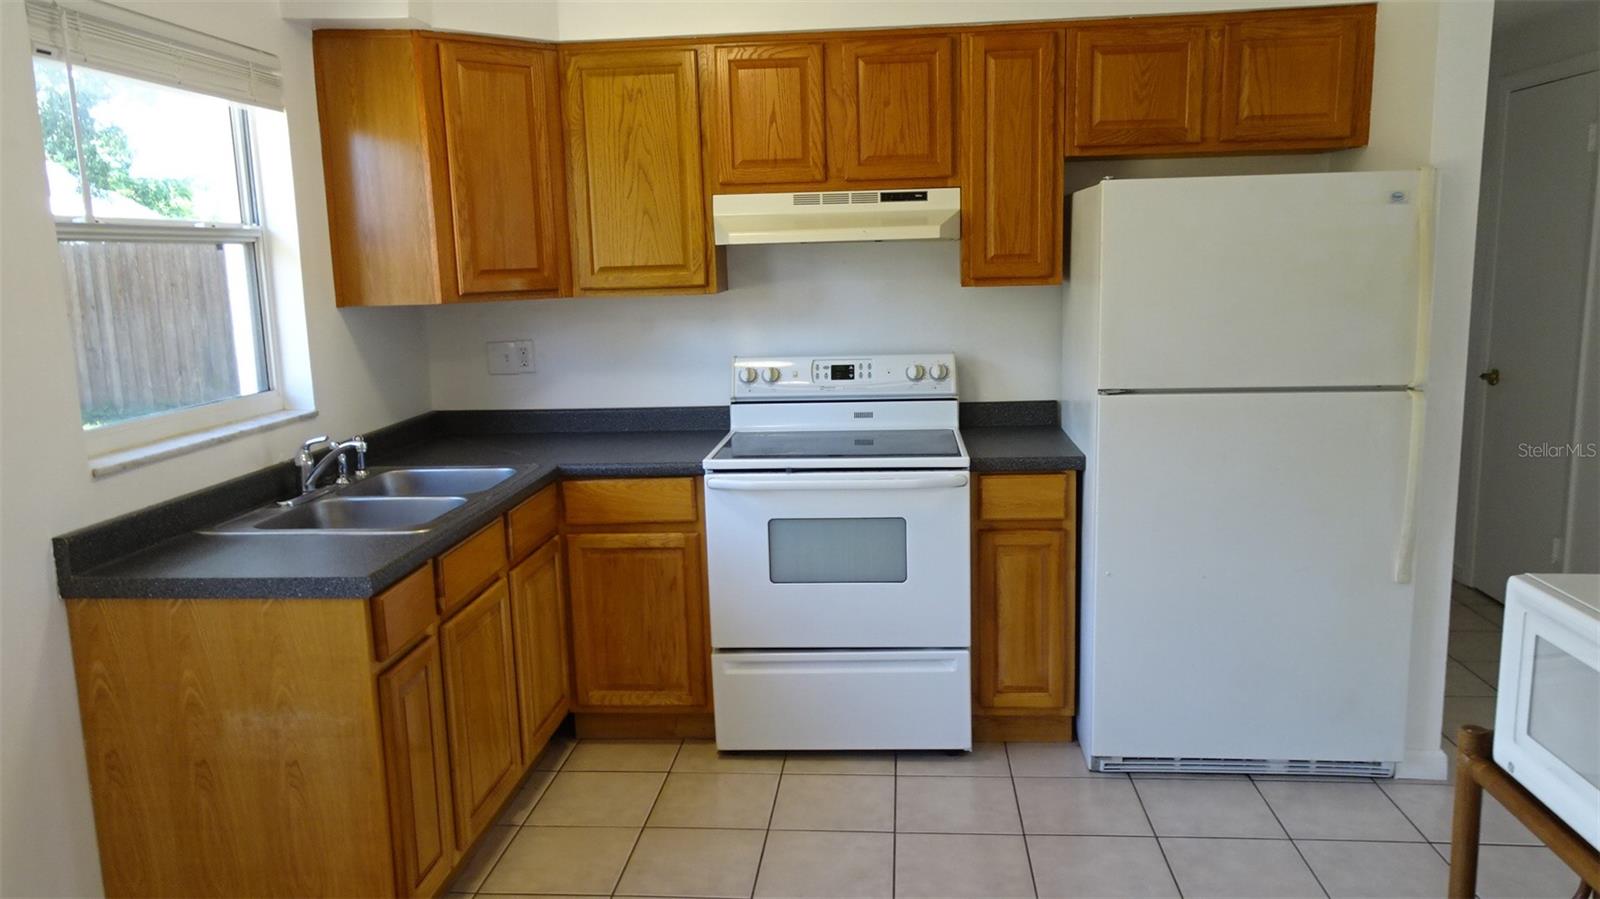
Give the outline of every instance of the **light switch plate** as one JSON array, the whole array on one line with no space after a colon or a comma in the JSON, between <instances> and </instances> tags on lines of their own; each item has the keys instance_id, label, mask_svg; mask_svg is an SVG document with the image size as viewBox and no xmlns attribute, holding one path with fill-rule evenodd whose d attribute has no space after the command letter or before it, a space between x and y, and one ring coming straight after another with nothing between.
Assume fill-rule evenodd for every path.
<instances>
[{"instance_id":1,"label":"light switch plate","mask_svg":"<svg viewBox=\"0 0 1600 899\"><path fill-rule=\"evenodd\" d=\"M502 375L532 374L533 370L533 345L531 340L487 342L486 346L489 374Z\"/></svg>"}]
</instances>

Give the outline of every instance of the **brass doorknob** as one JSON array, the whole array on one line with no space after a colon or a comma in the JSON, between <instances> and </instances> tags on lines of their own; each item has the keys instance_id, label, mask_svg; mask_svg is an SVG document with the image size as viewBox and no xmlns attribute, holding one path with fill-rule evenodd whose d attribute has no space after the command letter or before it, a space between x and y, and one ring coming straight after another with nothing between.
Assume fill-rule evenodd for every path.
<instances>
[{"instance_id":1,"label":"brass doorknob","mask_svg":"<svg viewBox=\"0 0 1600 899\"><path fill-rule=\"evenodd\" d=\"M1478 377L1490 386L1494 386L1498 384L1500 380L1500 372L1498 368L1492 368L1479 374Z\"/></svg>"}]
</instances>

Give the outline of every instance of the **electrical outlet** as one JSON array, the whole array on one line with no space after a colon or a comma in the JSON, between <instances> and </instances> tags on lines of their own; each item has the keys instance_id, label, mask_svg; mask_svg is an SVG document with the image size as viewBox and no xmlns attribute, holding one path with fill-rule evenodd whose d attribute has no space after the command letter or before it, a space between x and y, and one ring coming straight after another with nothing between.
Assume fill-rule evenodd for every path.
<instances>
[{"instance_id":1,"label":"electrical outlet","mask_svg":"<svg viewBox=\"0 0 1600 899\"><path fill-rule=\"evenodd\" d=\"M533 364L533 345L531 340L487 342L486 347L489 374L502 375L530 374L534 371Z\"/></svg>"}]
</instances>

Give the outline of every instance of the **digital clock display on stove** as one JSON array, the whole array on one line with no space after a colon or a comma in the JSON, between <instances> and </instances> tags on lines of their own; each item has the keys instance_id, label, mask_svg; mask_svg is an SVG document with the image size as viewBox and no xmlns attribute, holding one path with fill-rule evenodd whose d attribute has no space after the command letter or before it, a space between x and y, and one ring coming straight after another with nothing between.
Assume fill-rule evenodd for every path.
<instances>
[{"instance_id":1,"label":"digital clock display on stove","mask_svg":"<svg viewBox=\"0 0 1600 899\"><path fill-rule=\"evenodd\" d=\"M856 365L852 364L831 364L830 369L829 380L833 381L850 380L855 380Z\"/></svg>"}]
</instances>

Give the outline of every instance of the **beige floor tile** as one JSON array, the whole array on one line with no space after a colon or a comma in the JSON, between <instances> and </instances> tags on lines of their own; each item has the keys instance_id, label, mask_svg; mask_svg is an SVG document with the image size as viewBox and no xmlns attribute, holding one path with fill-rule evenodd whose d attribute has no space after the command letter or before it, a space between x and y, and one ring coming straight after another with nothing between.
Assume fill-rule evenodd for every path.
<instances>
[{"instance_id":1,"label":"beige floor tile","mask_svg":"<svg viewBox=\"0 0 1600 899\"><path fill-rule=\"evenodd\" d=\"M1008 778L968 777L896 777L896 825L897 831L911 833L1018 834L1022 832L1012 781Z\"/></svg>"},{"instance_id":2,"label":"beige floor tile","mask_svg":"<svg viewBox=\"0 0 1600 899\"><path fill-rule=\"evenodd\" d=\"M1481 846L1479 851L1478 892L1479 899L1531 899L1535 897L1558 899L1572 895L1578 881L1576 875L1548 847L1540 846ZM1449 862L1451 848L1448 843L1434 846Z\"/></svg>"},{"instance_id":3,"label":"beige floor tile","mask_svg":"<svg viewBox=\"0 0 1600 899\"><path fill-rule=\"evenodd\" d=\"M576 827L525 827L517 834L480 888L480 892L589 895L609 895L616 885L640 831L634 828Z\"/></svg>"},{"instance_id":4,"label":"beige floor tile","mask_svg":"<svg viewBox=\"0 0 1600 899\"><path fill-rule=\"evenodd\" d=\"M617 741L583 740L578 743L562 767L562 771L640 771L663 772L670 770L680 745L680 741Z\"/></svg>"},{"instance_id":5,"label":"beige floor tile","mask_svg":"<svg viewBox=\"0 0 1600 899\"><path fill-rule=\"evenodd\" d=\"M1457 584L1452 589L1452 599L1466 606L1487 619L1498 624L1503 621L1504 607L1502 603L1476 590L1464 585Z\"/></svg>"},{"instance_id":6,"label":"beige floor tile","mask_svg":"<svg viewBox=\"0 0 1600 899\"><path fill-rule=\"evenodd\" d=\"M1394 841L1423 841L1424 837L1378 786L1369 782L1331 783L1273 781L1257 783L1258 788L1288 834L1295 839Z\"/></svg>"},{"instance_id":7,"label":"beige floor tile","mask_svg":"<svg viewBox=\"0 0 1600 899\"><path fill-rule=\"evenodd\" d=\"M1157 841L1147 837L1051 836L1029 835L1027 841L1032 870L1040 899L1174 899L1179 895Z\"/></svg>"},{"instance_id":8,"label":"beige floor tile","mask_svg":"<svg viewBox=\"0 0 1600 899\"><path fill-rule=\"evenodd\" d=\"M1445 895L1449 868L1428 844L1342 841L1310 841L1296 840L1296 844L1318 880L1333 899L1435 899Z\"/></svg>"},{"instance_id":9,"label":"beige floor tile","mask_svg":"<svg viewBox=\"0 0 1600 899\"><path fill-rule=\"evenodd\" d=\"M538 770L559 770L566 759L576 745L576 740L564 734L558 734L551 737L535 762L533 767Z\"/></svg>"},{"instance_id":10,"label":"beige floor tile","mask_svg":"<svg viewBox=\"0 0 1600 899\"><path fill-rule=\"evenodd\" d=\"M1499 633L1501 629L1500 623L1489 620L1464 603L1452 602L1449 619L1449 629L1451 633L1468 632L1474 631Z\"/></svg>"},{"instance_id":11,"label":"beige floor tile","mask_svg":"<svg viewBox=\"0 0 1600 899\"><path fill-rule=\"evenodd\" d=\"M1124 779L1068 778L1029 778L1016 781L1015 787L1025 832L1031 834L1105 835L1150 836L1152 831L1132 783Z\"/></svg>"},{"instance_id":12,"label":"beige floor tile","mask_svg":"<svg viewBox=\"0 0 1600 899\"><path fill-rule=\"evenodd\" d=\"M533 808L555 776L555 771L534 769L525 780L517 792L504 808L498 823L504 825L520 825L524 823Z\"/></svg>"},{"instance_id":13,"label":"beige floor tile","mask_svg":"<svg viewBox=\"0 0 1600 899\"><path fill-rule=\"evenodd\" d=\"M1407 783L1383 783L1381 788L1423 834L1431 842L1447 842L1451 839L1454 802L1454 788L1447 784ZM1493 797L1485 793L1480 820L1480 841L1491 844L1537 845L1540 841Z\"/></svg>"},{"instance_id":14,"label":"beige floor tile","mask_svg":"<svg viewBox=\"0 0 1600 899\"><path fill-rule=\"evenodd\" d=\"M766 834L761 830L686 829L652 828L642 832L616 891L616 895L678 897L700 897L738 899L751 895Z\"/></svg>"},{"instance_id":15,"label":"beige floor tile","mask_svg":"<svg viewBox=\"0 0 1600 899\"><path fill-rule=\"evenodd\" d=\"M958 776L983 776L1010 777L1010 772L1004 743L976 743L971 752L953 754L939 751L927 752L905 752L897 753L896 773L902 775Z\"/></svg>"},{"instance_id":16,"label":"beige floor tile","mask_svg":"<svg viewBox=\"0 0 1600 899\"><path fill-rule=\"evenodd\" d=\"M1447 661L1445 696L1479 697L1495 695L1495 688L1479 676L1475 674L1462 663L1452 659Z\"/></svg>"},{"instance_id":17,"label":"beige floor tile","mask_svg":"<svg viewBox=\"0 0 1600 899\"><path fill-rule=\"evenodd\" d=\"M518 832L518 828L506 826L496 826L491 828L489 833L481 838L481 841L450 886L448 892L473 894L479 888L506 848Z\"/></svg>"},{"instance_id":18,"label":"beige floor tile","mask_svg":"<svg viewBox=\"0 0 1600 899\"><path fill-rule=\"evenodd\" d=\"M1449 635L1448 646L1448 656L1461 661L1491 661L1500 659L1501 634L1497 632L1472 632L1453 632Z\"/></svg>"},{"instance_id":19,"label":"beige floor tile","mask_svg":"<svg viewBox=\"0 0 1600 899\"><path fill-rule=\"evenodd\" d=\"M1461 661L1462 665L1481 679L1492 685L1498 690L1499 682L1499 659L1489 660Z\"/></svg>"},{"instance_id":20,"label":"beige floor tile","mask_svg":"<svg viewBox=\"0 0 1600 899\"><path fill-rule=\"evenodd\" d=\"M1185 899L1320 899L1324 893L1292 842L1285 840L1216 839L1182 839L1164 838L1159 842Z\"/></svg>"},{"instance_id":21,"label":"beige floor tile","mask_svg":"<svg viewBox=\"0 0 1600 899\"><path fill-rule=\"evenodd\" d=\"M770 820L779 779L778 774L708 774L675 772L669 775L648 821L649 827L766 828Z\"/></svg>"},{"instance_id":22,"label":"beige floor tile","mask_svg":"<svg viewBox=\"0 0 1600 899\"><path fill-rule=\"evenodd\" d=\"M893 831L895 818L895 778L887 776L784 774L779 787L771 824L772 829L824 831Z\"/></svg>"},{"instance_id":23,"label":"beige floor tile","mask_svg":"<svg viewBox=\"0 0 1600 899\"><path fill-rule=\"evenodd\" d=\"M597 826L638 827L644 824L667 775L647 772L573 772L564 770L557 775L525 822L530 825L557 826Z\"/></svg>"},{"instance_id":24,"label":"beige floor tile","mask_svg":"<svg viewBox=\"0 0 1600 899\"><path fill-rule=\"evenodd\" d=\"M1012 774L1017 777L1085 777L1126 780L1128 775L1117 773L1103 773L1087 769L1079 743L1007 743L1007 752Z\"/></svg>"},{"instance_id":25,"label":"beige floor tile","mask_svg":"<svg viewBox=\"0 0 1600 899\"><path fill-rule=\"evenodd\" d=\"M1454 741L1461 726L1470 724L1493 729L1496 701L1494 697L1469 697L1447 696L1444 701L1442 732L1444 736Z\"/></svg>"},{"instance_id":26,"label":"beige floor tile","mask_svg":"<svg viewBox=\"0 0 1600 899\"><path fill-rule=\"evenodd\" d=\"M757 899L886 899L893 894L894 856L894 835L886 833L851 833L796 831L774 831L768 835L754 892Z\"/></svg>"},{"instance_id":27,"label":"beige floor tile","mask_svg":"<svg viewBox=\"0 0 1600 899\"><path fill-rule=\"evenodd\" d=\"M785 773L808 774L895 774L895 758L892 752L843 751L835 752L812 752L789 752L783 769Z\"/></svg>"},{"instance_id":28,"label":"beige floor tile","mask_svg":"<svg viewBox=\"0 0 1600 899\"><path fill-rule=\"evenodd\" d=\"M1031 897L1035 895L1026 845L1022 837L966 834L900 834L895 837L895 895L904 899L999 899L1006 897Z\"/></svg>"},{"instance_id":29,"label":"beige floor tile","mask_svg":"<svg viewBox=\"0 0 1600 899\"><path fill-rule=\"evenodd\" d=\"M683 743L670 769L675 772L708 773L779 773L784 769L784 752L719 752L714 741L700 740L688 740Z\"/></svg>"},{"instance_id":30,"label":"beige floor tile","mask_svg":"<svg viewBox=\"0 0 1600 899\"><path fill-rule=\"evenodd\" d=\"M1248 780L1135 779L1134 783L1157 836L1200 837L1283 838L1285 834L1254 784Z\"/></svg>"}]
</instances>

